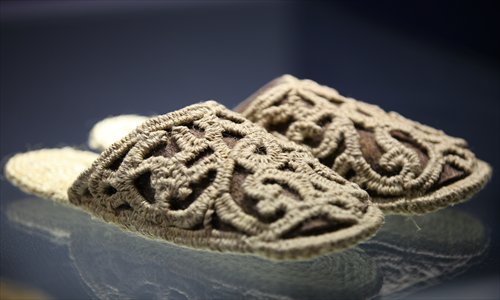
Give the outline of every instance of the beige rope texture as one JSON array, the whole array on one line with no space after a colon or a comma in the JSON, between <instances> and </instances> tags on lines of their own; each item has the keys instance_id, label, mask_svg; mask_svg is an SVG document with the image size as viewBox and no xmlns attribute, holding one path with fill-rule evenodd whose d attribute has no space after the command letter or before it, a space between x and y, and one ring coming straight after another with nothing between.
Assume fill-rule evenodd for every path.
<instances>
[{"instance_id":1,"label":"beige rope texture","mask_svg":"<svg viewBox=\"0 0 500 300\"><path fill-rule=\"evenodd\" d=\"M273 259L291 259L308 258L349 247L372 236L383 222L382 212L372 204L367 193L322 165L304 148L288 141L280 141L255 124L214 102L206 102L149 120L120 141L108 148L76 180L68 192L70 202L85 209L107 221L147 235L190 247L254 254ZM88 165L96 155L66 148L41 150L17 155L8 162L6 172L10 181L27 192L61 201L65 201L64 191L81 170L83 165Z\"/></svg>"},{"instance_id":2,"label":"beige rope texture","mask_svg":"<svg viewBox=\"0 0 500 300\"><path fill-rule=\"evenodd\" d=\"M464 140L451 137L440 131L405 118L394 112L386 112L376 106L342 96L334 89L320 85L310 80L301 80L286 74L264 87L237 108L246 117L280 138L289 140L305 146L324 164L349 180L358 184L370 194L374 202L386 212L411 214L429 212L467 199L484 186L490 177L491 169L488 164L475 158Z\"/></svg>"},{"instance_id":3,"label":"beige rope texture","mask_svg":"<svg viewBox=\"0 0 500 300\"><path fill-rule=\"evenodd\" d=\"M7 179L16 186L25 192L33 195L63 203L68 203L67 191L76 179L85 169L89 167L98 156L97 154L91 152L78 150L67 147L59 149L42 149L25 153L18 154L9 159L5 166L5 174Z\"/></svg>"}]
</instances>

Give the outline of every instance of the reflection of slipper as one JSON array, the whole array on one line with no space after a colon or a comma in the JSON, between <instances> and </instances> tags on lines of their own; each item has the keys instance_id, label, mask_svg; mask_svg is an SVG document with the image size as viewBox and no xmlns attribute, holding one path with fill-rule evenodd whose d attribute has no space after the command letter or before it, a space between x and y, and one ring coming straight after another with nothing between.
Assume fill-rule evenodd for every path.
<instances>
[{"instance_id":1,"label":"reflection of slipper","mask_svg":"<svg viewBox=\"0 0 500 300\"><path fill-rule=\"evenodd\" d=\"M489 244L489 237L481 221L466 213L458 210L448 209L429 214L409 218L401 216L388 216L384 225L373 239L365 243L360 247L376 261L384 277L384 282L380 295L402 298L425 288L433 286L457 276L481 261L487 252Z\"/></svg>"},{"instance_id":2,"label":"reflection of slipper","mask_svg":"<svg viewBox=\"0 0 500 300\"><path fill-rule=\"evenodd\" d=\"M279 262L267 261L256 257L200 251L157 242L125 232L96 220L92 220L79 211L63 206L54 206L49 202L36 199L24 199L10 203L6 211L8 222L31 235L35 234L58 244L67 246L74 269L98 299L299 299L369 299L377 294L381 286L382 279L379 275L375 262L359 248L322 256L312 260Z\"/></svg>"},{"instance_id":3,"label":"reflection of slipper","mask_svg":"<svg viewBox=\"0 0 500 300\"><path fill-rule=\"evenodd\" d=\"M464 140L448 136L443 132L423 125L405 118L394 112L387 113L378 107L340 95L336 90L318 84L310 80L300 80L288 74L269 83L240 105L236 110L252 121L257 123L276 135L306 146L322 163L336 171L347 179L357 183L371 195L375 203L385 211L400 213L422 213L435 210L468 199L485 185L491 175L491 169L488 164L475 158Z\"/></svg>"},{"instance_id":4,"label":"reflection of slipper","mask_svg":"<svg viewBox=\"0 0 500 300\"><path fill-rule=\"evenodd\" d=\"M206 102L149 120L120 141L114 144L96 159L94 154L71 149L48 149L19 154L9 160L5 168L7 179L29 193L65 202L65 191L71 203L84 208L103 219L142 233L192 247L254 254L277 259L308 258L331 251L347 248L371 236L382 223L382 214L369 200L368 194L354 184L350 183L322 165L303 148L286 141L280 141L258 126L214 102Z\"/></svg>"},{"instance_id":5,"label":"reflection of slipper","mask_svg":"<svg viewBox=\"0 0 500 300\"><path fill-rule=\"evenodd\" d=\"M342 96L335 90L308 80L300 80L288 74L269 83L241 104L236 109L249 119L265 128L276 136L290 140L305 146L323 163L349 180L358 184L370 194L374 202L385 212L392 213L412 214L430 212L468 199L485 185L491 174L491 169L488 164L475 158L464 140L448 136L443 132L407 119L394 112L387 113L378 107ZM139 116L127 117L106 118L95 126L90 137L91 145L100 150L105 146L112 144L118 136L125 136L129 128L137 126L148 118Z\"/></svg>"}]
</instances>

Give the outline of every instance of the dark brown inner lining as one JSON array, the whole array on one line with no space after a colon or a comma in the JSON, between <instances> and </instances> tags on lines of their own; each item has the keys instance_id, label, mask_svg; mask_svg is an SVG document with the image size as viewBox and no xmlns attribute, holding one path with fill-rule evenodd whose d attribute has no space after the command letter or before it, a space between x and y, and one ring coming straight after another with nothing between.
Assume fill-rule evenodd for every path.
<instances>
[{"instance_id":1,"label":"dark brown inner lining","mask_svg":"<svg viewBox=\"0 0 500 300\"><path fill-rule=\"evenodd\" d=\"M213 154L215 152L210 148L208 147L200 152L192 158L186 161L185 164L188 168L192 167L193 165L207 157Z\"/></svg>"},{"instance_id":2,"label":"dark brown inner lining","mask_svg":"<svg viewBox=\"0 0 500 300\"><path fill-rule=\"evenodd\" d=\"M156 146L151 149L144 157L144 159L151 157L157 156L162 156L166 158L170 158L174 156L176 154L181 151L174 138L170 136L168 143L162 142L160 143Z\"/></svg>"},{"instance_id":3,"label":"dark brown inner lining","mask_svg":"<svg viewBox=\"0 0 500 300\"><path fill-rule=\"evenodd\" d=\"M412 139L407 133L397 130L394 130L390 131L391 136L398 140L400 142L407 147L415 151L420 161L420 165L421 165L423 170L427 165L429 160L428 154L426 149L417 144L417 142ZM372 138L374 138L374 135L372 135Z\"/></svg>"},{"instance_id":4,"label":"dark brown inner lining","mask_svg":"<svg viewBox=\"0 0 500 300\"><path fill-rule=\"evenodd\" d=\"M204 137L205 136L205 132L204 129L201 128L193 123L188 125L187 126L192 134L197 137L200 138Z\"/></svg>"},{"instance_id":5,"label":"dark brown inner lining","mask_svg":"<svg viewBox=\"0 0 500 300\"><path fill-rule=\"evenodd\" d=\"M258 201L254 199L248 197L245 193L243 189L243 184L247 176L251 175L251 173L242 167L236 164L231 181L230 190L230 194L235 202L241 207L244 212L255 217L259 220L264 223L271 223L275 221L283 216L284 212L279 212L273 216L263 216L257 211L256 206Z\"/></svg>"},{"instance_id":6,"label":"dark brown inner lining","mask_svg":"<svg viewBox=\"0 0 500 300\"><path fill-rule=\"evenodd\" d=\"M280 121L281 122L274 122L265 126L266 129L270 132L277 132L285 136L286 136L287 131L288 129L291 125L295 121L293 117L290 116L285 119Z\"/></svg>"},{"instance_id":7,"label":"dark brown inner lining","mask_svg":"<svg viewBox=\"0 0 500 300\"><path fill-rule=\"evenodd\" d=\"M398 174L400 170L396 170L393 172L389 172L381 167L378 163L383 153L381 148L376 142L373 132L362 128L357 128L357 131L360 137L361 150L365 158L372 168L381 175L390 176ZM423 171L429 160L426 150L422 148L407 134L401 131L394 130L389 133L404 145L417 153ZM464 171L458 169L450 164L445 164L439 179L432 189L436 189L443 186L464 178L466 175Z\"/></svg>"},{"instance_id":8,"label":"dark brown inner lining","mask_svg":"<svg viewBox=\"0 0 500 300\"><path fill-rule=\"evenodd\" d=\"M327 219L323 217L318 217L306 221L299 224L290 230L281 235L283 239L289 239L298 237L311 236L315 236L319 235L333 232L353 226L355 224L352 222L342 221L336 221Z\"/></svg>"},{"instance_id":9,"label":"dark brown inner lining","mask_svg":"<svg viewBox=\"0 0 500 300\"><path fill-rule=\"evenodd\" d=\"M321 143L323 141L325 132L328 126L332 123L333 119L333 117L329 115L326 115L322 117L315 123L321 128L321 132L318 134L313 136L309 136L305 138L304 137L303 143L307 145L312 148L314 148L318 147Z\"/></svg>"},{"instance_id":10,"label":"dark brown inner lining","mask_svg":"<svg viewBox=\"0 0 500 300\"><path fill-rule=\"evenodd\" d=\"M128 153L130 149L127 150L127 151L117 158L116 158L108 165L108 169L112 170L113 171L117 171L120 166Z\"/></svg>"},{"instance_id":11,"label":"dark brown inner lining","mask_svg":"<svg viewBox=\"0 0 500 300\"><path fill-rule=\"evenodd\" d=\"M293 199L297 201L301 201L301 197L299 193L287 183L285 182L280 182L274 179L266 179L262 182L265 184L277 184L281 187L283 191L283 195L284 195Z\"/></svg>"},{"instance_id":12,"label":"dark brown inner lining","mask_svg":"<svg viewBox=\"0 0 500 300\"><path fill-rule=\"evenodd\" d=\"M104 193L109 196L111 196L117 192L117 191L113 186L109 185L104 189Z\"/></svg>"},{"instance_id":13,"label":"dark brown inner lining","mask_svg":"<svg viewBox=\"0 0 500 300\"><path fill-rule=\"evenodd\" d=\"M362 128L356 128L359 136L359 141L362 154L365 159L370 166L374 170L378 173L385 176L392 176L397 175L400 171L400 169L394 170L390 172L380 166L379 163L380 159L383 154L382 150L375 140L375 136L373 132Z\"/></svg>"},{"instance_id":14,"label":"dark brown inner lining","mask_svg":"<svg viewBox=\"0 0 500 300\"><path fill-rule=\"evenodd\" d=\"M230 224L227 223L221 220L219 216L215 213L212 216L211 222L212 228L213 228L220 231L231 232L240 232L239 230Z\"/></svg>"},{"instance_id":15,"label":"dark brown inner lining","mask_svg":"<svg viewBox=\"0 0 500 300\"><path fill-rule=\"evenodd\" d=\"M130 204L126 202L122 204L115 208L115 211L118 213L128 211L132 211L133 209L130 205Z\"/></svg>"},{"instance_id":16,"label":"dark brown inner lining","mask_svg":"<svg viewBox=\"0 0 500 300\"><path fill-rule=\"evenodd\" d=\"M217 170L209 170L199 181L190 183L189 187L192 191L190 195L183 199L176 197L170 200L169 204L172 210L183 210L187 208L212 184L215 179L217 174Z\"/></svg>"},{"instance_id":17,"label":"dark brown inner lining","mask_svg":"<svg viewBox=\"0 0 500 300\"><path fill-rule=\"evenodd\" d=\"M250 96L239 104L234 110L235 111L240 113L244 112L251 102L253 102L256 98L264 93L270 89L274 87L282 84L288 82L288 81L285 76L281 76L269 82L260 88ZM282 99L286 99L286 96L285 98Z\"/></svg>"},{"instance_id":18,"label":"dark brown inner lining","mask_svg":"<svg viewBox=\"0 0 500 300\"><path fill-rule=\"evenodd\" d=\"M256 209L257 201L246 196L243 190L242 185L246 178L250 173L240 166L236 166L233 175L231 183L230 193L233 199L242 209L246 213L255 217L262 222L269 224L283 217L285 212L283 211L279 211L273 216L262 216ZM286 232L282 237L286 239L289 239L302 236L310 236L319 235L339 230L354 225L348 222L342 223L337 222L320 217L302 222L292 229ZM278 184L283 188L284 194L300 202L300 195L287 184L280 183L274 180L269 179L266 183L269 184Z\"/></svg>"},{"instance_id":19,"label":"dark brown inner lining","mask_svg":"<svg viewBox=\"0 0 500 300\"><path fill-rule=\"evenodd\" d=\"M232 149L236 144L239 140L243 138L243 135L240 134L236 132L228 130L227 130L222 133L223 142L224 141L227 145L228 147Z\"/></svg>"},{"instance_id":20,"label":"dark brown inner lining","mask_svg":"<svg viewBox=\"0 0 500 300\"><path fill-rule=\"evenodd\" d=\"M153 204L156 202L155 197L155 190L152 186L150 181L151 177L151 172L149 171L144 173L137 177L134 181L134 185L140 194L148 203Z\"/></svg>"},{"instance_id":21,"label":"dark brown inner lining","mask_svg":"<svg viewBox=\"0 0 500 300\"><path fill-rule=\"evenodd\" d=\"M345 140L343 136L342 135L342 139L338 142L338 144L337 148L333 151L332 151L327 155L325 157L319 158L319 161L326 166L330 168L332 168L335 161L337 157L341 155L346 149Z\"/></svg>"},{"instance_id":22,"label":"dark brown inner lining","mask_svg":"<svg viewBox=\"0 0 500 300\"><path fill-rule=\"evenodd\" d=\"M296 171L294 167L293 167L287 162L284 163L284 164L277 168L280 170L283 171L295 172Z\"/></svg>"}]
</instances>

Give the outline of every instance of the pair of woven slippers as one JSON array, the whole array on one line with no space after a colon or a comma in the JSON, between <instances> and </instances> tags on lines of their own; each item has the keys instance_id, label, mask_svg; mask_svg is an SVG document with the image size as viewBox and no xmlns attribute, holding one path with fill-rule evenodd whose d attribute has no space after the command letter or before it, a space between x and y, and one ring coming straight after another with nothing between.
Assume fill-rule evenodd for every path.
<instances>
[{"instance_id":1,"label":"pair of woven slippers","mask_svg":"<svg viewBox=\"0 0 500 300\"><path fill-rule=\"evenodd\" d=\"M286 75L271 82L241 104L234 112L213 101L193 105L165 115L144 119L138 117L128 123L128 128L138 126L118 141L105 135L114 126L113 119L94 128L90 144L97 148L107 148L99 155L69 148L39 150L16 155L9 160L5 168L6 177L14 184L29 193L78 206L105 220L153 237L196 248L253 254L272 259L292 259L309 258L350 247L372 236L383 223L383 212L411 214L430 212L467 199L484 186L492 173L488 164L477 159L467 148L464 140L450 137L439 131L406 119L395 113L387 113L375 106L344 97L333 89Z\"/></svg>"}]
</instances>

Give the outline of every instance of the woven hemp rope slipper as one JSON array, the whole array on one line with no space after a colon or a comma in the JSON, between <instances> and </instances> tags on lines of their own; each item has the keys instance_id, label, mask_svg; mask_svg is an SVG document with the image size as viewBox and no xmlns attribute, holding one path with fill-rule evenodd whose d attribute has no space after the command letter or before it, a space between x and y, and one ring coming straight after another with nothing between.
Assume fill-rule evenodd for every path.
<instances>
[{"instance_id":1,"label":"woven hemp rope slipper","mask_svg":"<svg viewBox=\"0 0 500 300\"><path fill-rule=\"evenodd\" d=\"M415 214L429 212L467 200L486 184L491 174L491 169L488 164L475 158L464 140L448 136L443 132L405 118L394 112L386 112L376 106L342 96L334 89L320 85L310 80L300 80L288 74L274 80L262 88L235 109L251 120L259 124L278 137L287 139L305 146L324 164L340 174L345 178L358 184L367 191L378 206L387 213ZM96 124L91 132L89 142L95 148L101 150L115 142L116 135L126 136L130 127L137 126L148 117L131 115L108 118Z\"/></svg>"},{"instance_id":2,"label":"woven hemp rope slipper","mask_svg":"<svg viewBox=\"0 0 500 300\"><path fill-rule=\"evenodd\" d=\"M468 199L485 185L491 174L491 169L488 164L475 158L464 140L448 136L443 132L405 118L394 112L386 112L376 106L342 96L334 89L320 85L310 80L301 80L289 75L284 75L266 85L235 109L249 119L265 128L276 136L290 140L307 147L323 164L337 172L347 179L358 184L369 193L375 203L385 212L404 213L425 213Z\"/></svg>"},{"instance_id":3,"label":"woven hemp rope slipper","mask_svg":"<svg viewBox=\"0 0 500 300\"><path fill-rule=\"evenodd\" d=\"M278 140L260 127L214 102L206 102L148 120L124 138L111 146L96 158L93 154L68 148L40 150L16 155L7 162L5 169L7 178L22 189L36 195L74 204L106 220L147 235L192 247L254 254L275 259L309 258L321 254L349 247L371 236L382 223L382 213L370 201L367 193L322 165L304 148L293 143Z\"/></svg>"}]
</instances>

